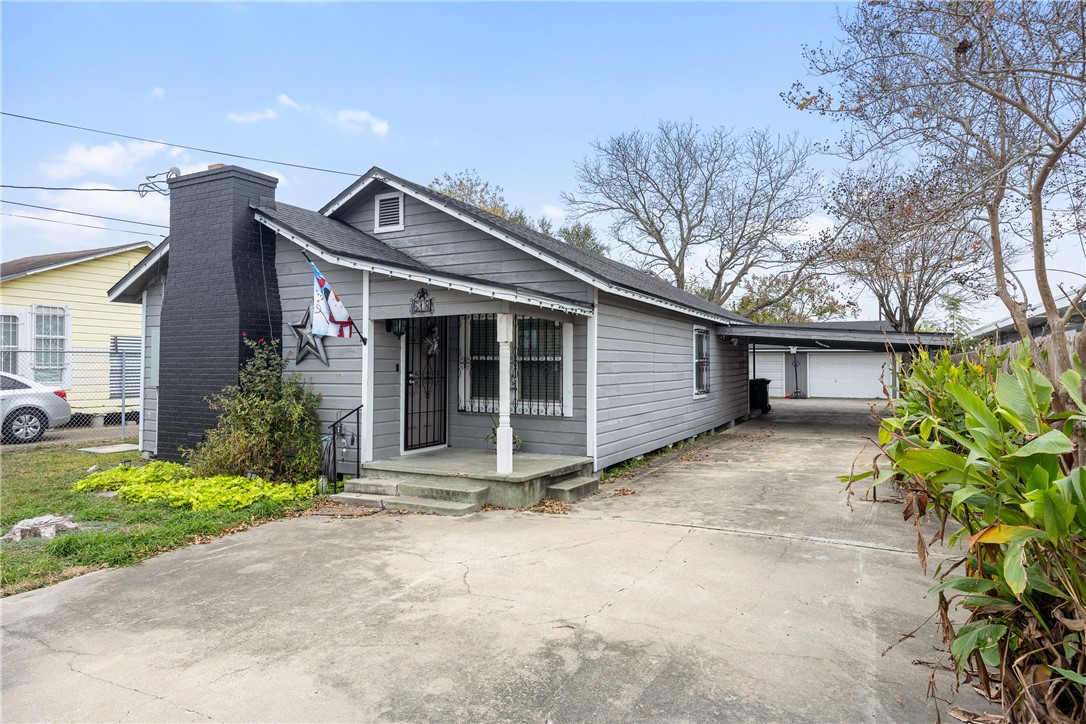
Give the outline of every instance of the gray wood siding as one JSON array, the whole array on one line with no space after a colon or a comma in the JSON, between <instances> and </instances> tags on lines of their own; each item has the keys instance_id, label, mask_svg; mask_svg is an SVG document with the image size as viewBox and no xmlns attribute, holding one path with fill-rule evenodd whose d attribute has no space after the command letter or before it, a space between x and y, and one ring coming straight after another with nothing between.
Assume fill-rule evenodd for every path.
<instances>
[{"instance_id":1,"label":"gray wood siding","mask_svg":"<svg viewBox=\"0 0 1086 724\"><path fill-rule=\"evenodd\" d=\"M499 311L507 311L510 305L506 302L473 295L463 292L443 289L417 282L381 276L375 272L371 277L371 318L377 320L411 317L411 301L421 288L425 288L434 301L434 316L453 316L465 314L493 313Z\"/></svg>"},{"instance_id":2,"label":"gray wood siding","mask_svg":"<svg viewBox=\"0 0 1086 724\"><path fill-rule=\"evenodd\" d=\"M375 460L386 459L400 455L402 431L401 414L401 341L392 334L385 332L383 322L375 325L374 343L373 437L373 456Z\"/></svg>"},{"instance_id":3,"label":"gray wood siding","mask_svg":"<svg viewBox=\"0 0 1086 724\"><path fill-rule=\"evenodd\" d=\"M158 445L158 401L157 370L152 369L152 365L158 365L158 355L152 353L152 344L158 339L163 299L164 279L160 276L146 288L146 299L143 309L145 332L143 342L143 394L141 402L140 424L142 431L142 451L156 454Z\"/></svg>"},{"instance_id":4,"label":"gray wood siding","mask_svg":"<svg viewBox=\"0 0 1086 724\"><path fill-rule=\"evenodd\" d=\"M312 299L313 272L297 245L279 236L276 247L276 270L282 307L283 325L281 336L284 353L289 359L286 371L299 373L322 398L319 416L324 429L342 415L363 403L363 345L357 335L348 339L324 337L324 345L329 361L328 367L311 355L297 365L294 360L296 340L290 325L300 322ZM332 265L328 262L319 262L319 267L354 318L361 321L363 311L363 271ZM352 472L356 458L352 447L340 461L340 471ZM343 423L345 432L359 434L353 416Z\"/></svg>"},{"instance_id":5,"label":"gray wood siding","mask_svg":"<svg viewBox=\"0 0 1086 724\"><path fill-rule=\"evenodd\" d=\"M582 456L586 454L587 344L587 319L580 317L562 317L566 321L573 321L573 415L569 417L521 415L512 415L511 422L514 432L522 437L522 451L527 452ZM452 318L449 328L450 363L449 374L449 446L464 448L486 449L490 446L485 439L497 418L497 413L472 413L459 411L459 319ZM532 315L534 311L522 308L515 311L519 314Z\"/></svg>"},{"instance_id":6,"label":"gray wood siding","mask_svg":"<svg viewBox=\"0 0 1086 724\"><path fill-rule=\"evenodd\" d=\"M591 289L589 285L522 251L440 210L406 195L404 201L404 227L403 231L374 233L374 194L389 190L383 186L338 212L336 217L404 252L437 270L524 287L581 301L591 301Z\"/></svg>"},{"instance_id":7,"label":"gray wood siding","mask_svg":"<svg viewBox=\"0 0 1086 724\"><path fill-rule=\"evenodd\" d=\"M602 468L718 427L748 414L747 352L744 344L734 346L717 338L710 323L602 294L599 301L597 369L597 444L598 467ZM693 330L695 325L708 328L710 335L710 393L697 398L693 397Z\"/></svg>"}]
</instances>

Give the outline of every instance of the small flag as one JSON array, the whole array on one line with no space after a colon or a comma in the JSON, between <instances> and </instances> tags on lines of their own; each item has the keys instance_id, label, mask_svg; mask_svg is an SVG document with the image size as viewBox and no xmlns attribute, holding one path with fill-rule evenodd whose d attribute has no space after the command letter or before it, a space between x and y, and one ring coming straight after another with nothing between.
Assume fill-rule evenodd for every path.
<instances>
[{"instance_id":1,"label":"small flag","mask_svg":"<svg viewBox=\"0 0 1086 724\"><path fill-rule=\"evenodd\" d=\"M343 304L314 263L309 261L314 273L313 298L313 313L311 317L311 333L316 336L331 336L343 338L351 338L353 333L353 320Z\"/></svg>"}]
</instances>

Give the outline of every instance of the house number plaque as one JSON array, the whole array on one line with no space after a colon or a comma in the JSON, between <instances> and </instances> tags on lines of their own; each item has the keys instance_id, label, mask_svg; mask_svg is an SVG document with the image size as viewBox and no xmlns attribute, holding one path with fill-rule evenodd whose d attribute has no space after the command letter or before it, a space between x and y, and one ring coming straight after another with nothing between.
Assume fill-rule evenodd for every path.
<instances>
[{"instance_id":1,"label":"house number plaque","mask_svg":"<svg viewBox=\"0 0 1086 724\"><path fill-rule=\"evenodd\" d=\"M420 288L411 301L411 312L412 316L428 316L434 314L434 299L425 288Z\"/></svg>"}]
</instances>

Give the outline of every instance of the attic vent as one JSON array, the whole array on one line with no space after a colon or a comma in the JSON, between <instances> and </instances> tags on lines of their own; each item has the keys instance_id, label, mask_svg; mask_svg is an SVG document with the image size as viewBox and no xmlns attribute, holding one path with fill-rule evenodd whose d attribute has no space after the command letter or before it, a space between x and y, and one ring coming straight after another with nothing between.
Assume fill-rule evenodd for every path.
<instances>
[{"instance_id":1,"label":"attic vent","mask_svg":"<svg viewBox=\"0 0 1086 724\"><path fill-rule=\"evenodd\" d=\"M404 226L403 219L403 193L391 193L375 195L375 231L378 232L403 230Z\"/></svg>"}]
</instances>

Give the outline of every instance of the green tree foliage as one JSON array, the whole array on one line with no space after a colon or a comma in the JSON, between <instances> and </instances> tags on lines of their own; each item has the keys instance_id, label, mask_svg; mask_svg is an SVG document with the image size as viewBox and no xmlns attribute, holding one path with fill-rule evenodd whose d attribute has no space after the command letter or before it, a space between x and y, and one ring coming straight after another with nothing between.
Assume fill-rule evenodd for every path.
<instances>
[{"instance_id":1,"label":"green tree foliage","mask_svg":"<svg viewBox=\"0 0 1086 724\"><path fill-rule=\"evenodd\" d=\"M949 531L948 548L965 554L940 564L936 571L939 617L944 639L961 673L970 668L993 699L1001 700L1008 722L1078 722L1086 720L1086 651L1082 645L1086 622L1086 470L1077 464L1071 430L1086 423L1086 404L1080 396L1084 371L1078 362L1055 384L1035 368L1024 344L1018 356L1009 361L984 349L966 361L954 363L946 351L933 358L922 352L914 360L891 416L882 420L879 436L882 451L891 461L850 480L872 479L874 484L896 480L905 495L904 517L914 523L921 566L927 571L927 549ZM1061 412L1052 407L1057 385L1074 400L1073 410ZM955 601L966 610L967 623L956 628L949 609ZM930 516L937 519L939 534L928 542L921 523Z\"/></svg>"},{"instance_id":2,"label":"green tree foliage","mask_svg":"<svg viewBox=\"0 0 1086 724\"><path fill-rule=\"evenodd\" d=\"M207 432L206 438L189 454L189 463L195 474L201 477L221 475L242 475L251 470L267 481L301 483L315 478L319 469L321 432L317 413L321 400L297 373L285 374L285 361L280 354L277 343L244 339L251 356L239 372L239 385L225 387L222 392L209 398L210 407L220 413L217 426Z\"/></svg>"},{"instance_id":3,"label":"green tree foliage","mask_svg":"<svg viewBox=\"0 0 1086 724\"><path fill-rule=\"evenodd\" d=\"M743 294L733 310L757 322L768 323L801 323L822 321L838 318L855 318L860 310L857 303L841 294L839 287L823 276L810 277L802 284L795 287L779 276L763 275L753 275L746 279L743 286Z\"/></svg>"}]
</instances>

